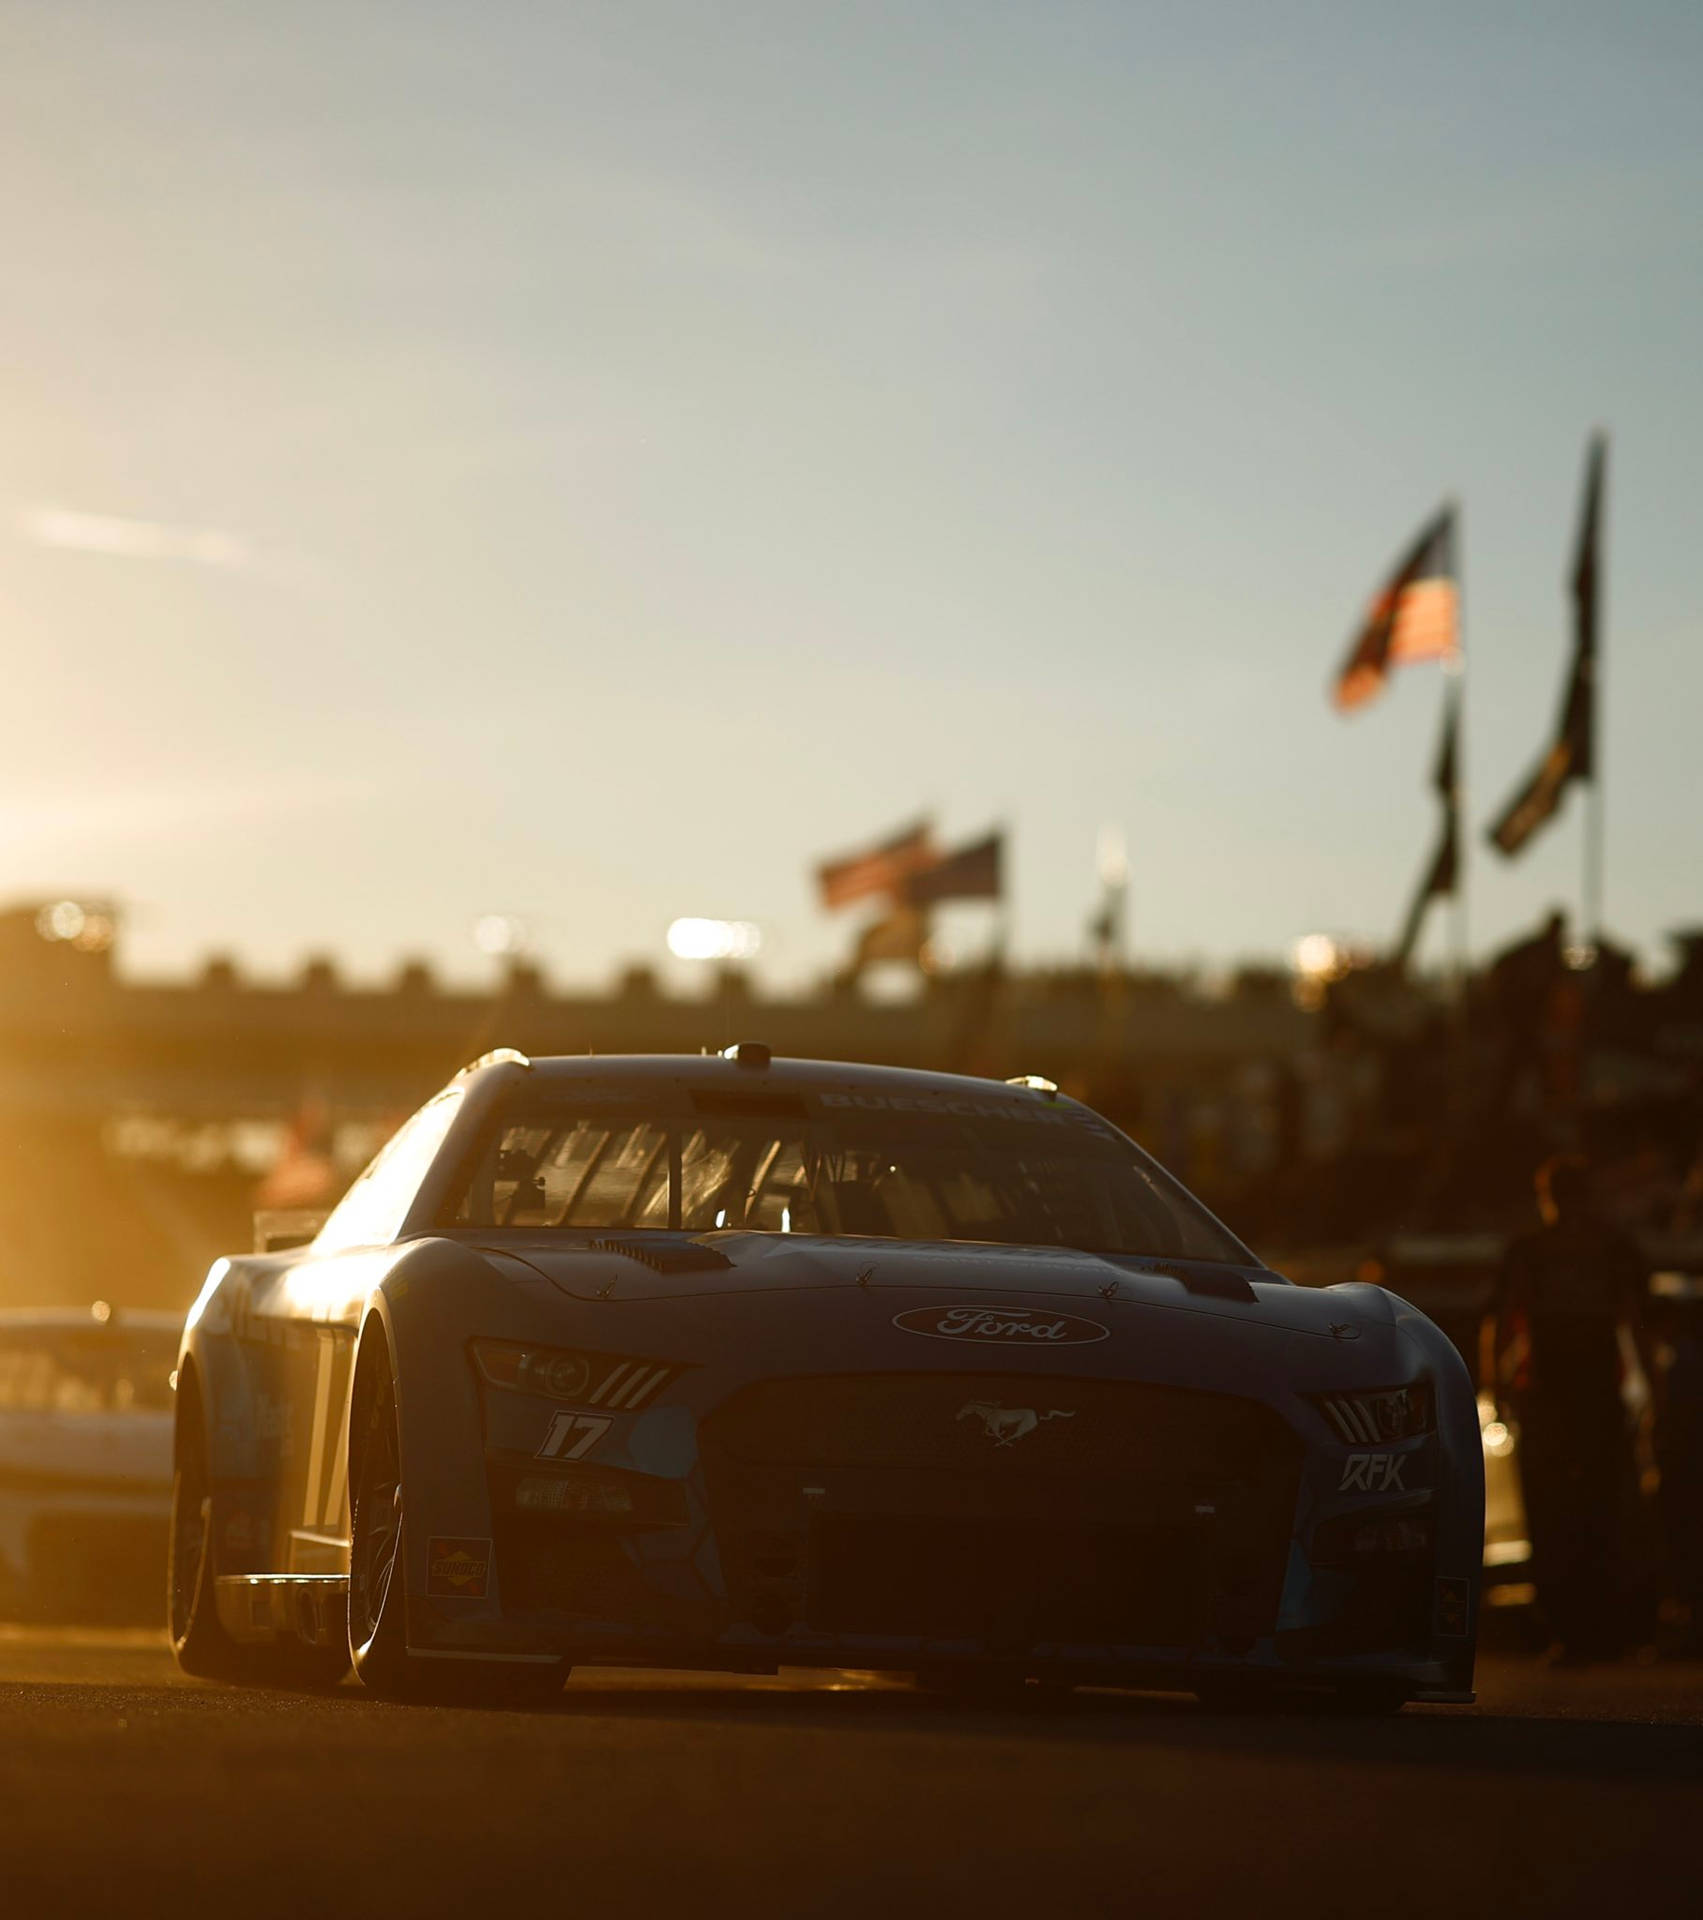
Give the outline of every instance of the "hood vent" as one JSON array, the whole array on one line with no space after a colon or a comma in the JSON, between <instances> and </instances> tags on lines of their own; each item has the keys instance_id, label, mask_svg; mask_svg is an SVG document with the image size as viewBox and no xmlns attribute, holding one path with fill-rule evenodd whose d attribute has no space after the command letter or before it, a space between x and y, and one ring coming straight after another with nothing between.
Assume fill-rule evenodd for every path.
<instances>
[{"instance_id":1,"label":"hood vent","mask_svg":"<svg viewBox=\"0 0 1703 1920\"><path fill-rule=\"evenodd\" d=\"M1145 1260L1138 1262L1120 1262L1140 1273L1177 1280L1191 1294L1257 1305L1258 1297L1246 1276L1238 1269L1206 1265L1196 1267Z\"/></svg>"},{"instance_id":2,"label":"hood vent","mask_svg":"<svg viewBox=\"0 0 1703 1920\"><path fill-rule=\"evenodd\" d=\"M596 1251L620 1254L664 1275L729 1268L734 1264L723 1252L691 1240L680 1240L649 1235L635 1239L602 1238L591 1242Z\"/></svg>"}]
</instances>

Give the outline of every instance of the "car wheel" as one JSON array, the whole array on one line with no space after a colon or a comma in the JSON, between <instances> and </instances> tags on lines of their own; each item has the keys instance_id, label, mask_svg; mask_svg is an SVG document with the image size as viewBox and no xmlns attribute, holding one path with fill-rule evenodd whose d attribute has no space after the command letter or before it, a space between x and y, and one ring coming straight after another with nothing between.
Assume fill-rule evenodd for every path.
<instances>
[{"instance_id":1,"label":"car wheel","mask_svg":"<svg viewBox=\"0 0 1703 1920\"><path fill-rule=\"evenodd\" d=\"M245 1677L240 1649L230 1640L218 1618L214 1589L213 1498L203 1415L192 1375L185 1384L178 1408L167 1573L168 1630L174 1657L182 1670L198 1677L235 1681Z\"/></svg>"},{"instance_id":2,"label":"car wheel","mask_svg":"<svg viewBox=\"0 0 1703 1920\"><path fill-rule=\"evenodd\" d=\"M318 1688L336 1685L348 1667L343 1649L328 1650L291 1639L267 1644L240 1644L231 1640L219 1619L215 1592L216 1561L213 1544L218 1502L209 1467L203 1411L191 1376L181 1407L174 1456L172 1505L168 1543L168 1631L177 1665L194 1676L236 1683Z\"/></svg>"},{"instance_id":3,"label":"car wheel","mask_svg":"<svg viewBox=\"0 0 1703 1920\"><path fill-rule=\"evenodd\" d=\"M501 1707L543 1706L559 1694L570 1669L565 1661L515 1663L496 1661L434 1662L410 1655L407 1645L407 1586L404 1495L394 1385L387 1365L374 1365L360 1394L351 1430L353 1456L348 1626L350 1657L359 1679L373 1692L390 1699Z\"/></svg>"}]
</instances>

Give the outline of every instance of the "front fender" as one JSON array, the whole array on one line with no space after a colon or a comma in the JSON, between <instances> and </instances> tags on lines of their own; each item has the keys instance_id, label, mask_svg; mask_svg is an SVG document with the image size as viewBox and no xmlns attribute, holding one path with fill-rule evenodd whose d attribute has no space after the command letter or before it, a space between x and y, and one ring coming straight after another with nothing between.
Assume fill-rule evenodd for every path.
<instances>
[{"instance_id":1,"label":"front fender","mask_svg":"<svg viewBox=\"0 0 1703 1920\"><path fill-rule=\"evenodd\" d=\"M1442 1497L1437 1518L1436 1561L1438 1596L1435 1627L1437 1655L1452 1664L1454 1684L1466 1692L1471 1686L1484 1551L1484 1460L1475 1384L1469 1368L1452 1341L1431 1320L1397 1295L1389 1295L1398 1323L1424 1352L1434 1386ZM1465 1603L1457 1610L1454 1597L1465 1583ZM1460 1632L1452 1631L1458 1616Z\"/></svg>"},{"instance_id":2,"label":"front fender","mask_svg":"<svg viewBox=\"0 0 1703 1920\"><path fill-rule=\"evenodd\" d=\"M257 1481L263 1477L262 1432L264 1425L254 1375L244 1346L252 1331L252 1291L256 1278L269 1278L277 1262L222 1258L214 1263L186 1320L177 1363L179 1388L193 1378L206 1431L209 1471L213 1482Z\"/></svg>"},{"instance_id":3,"label":"front fender","mask_svg":"<svg viewBox=\"0 0 1703 1920\"><path fill-rule=\"evenodd\" d=\"M462 1639L489 1647L494 1627L501 1634L500 1568L495 1559L481 1397L468 1343L477 1335L535 1341L541 1309L560 1322L564 1302L548 1283L515 1261L497 1263L475 1249L443 1240L414 1243L372 1292L363 1315L353 1374L356 1404L351 1422L350 1487L358 1485L361 1394L370 1390L376 1366L387 1366L394 1386L403 1497L409 1645L416 1649L451 1649Z\"/></svg>"}]
</instances>

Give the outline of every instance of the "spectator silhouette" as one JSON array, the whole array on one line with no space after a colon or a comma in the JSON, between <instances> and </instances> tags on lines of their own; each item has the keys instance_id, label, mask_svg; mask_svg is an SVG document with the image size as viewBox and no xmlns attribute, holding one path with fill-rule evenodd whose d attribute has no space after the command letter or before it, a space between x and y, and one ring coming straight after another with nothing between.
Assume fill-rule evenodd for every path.
<instances>
[{"instance_id":1,"label":"spectator silhouette","mask_svg":"<svg viewBox=\"0 0 1703 1920\"><path fill-rule=\"evenodd\" d=\"M1633 1479L1630 1424L1621 1392L1621 1328L1632 1333L1648 1381L1656 1383L1643 1316L1647 1274L1635 1245L1599 1217L1592 1203L1587 1167L1577 1156L1558 1156L1539 1168L1535 1186L1543 1226L1508 1246L1483 1344L1485 1383L1516 1421L1538 1599L1557 1640L1555 1656L1567 1662L1609 1657L1622 1650L1626 1633L1621 1579L1624 1501Z\"/></svg>"}]
</instances>

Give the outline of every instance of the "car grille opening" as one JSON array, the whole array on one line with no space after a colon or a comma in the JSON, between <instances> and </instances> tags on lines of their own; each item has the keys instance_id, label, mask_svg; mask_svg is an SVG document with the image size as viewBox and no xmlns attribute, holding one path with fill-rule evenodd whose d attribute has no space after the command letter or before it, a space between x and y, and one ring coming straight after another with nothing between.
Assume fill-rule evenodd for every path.
<instances>
[{"instance_id":1,"label":"car grille opening","mask_svg":"<svg viewBox=\"0 0 1703 1920\"><path fill-rule=\"evenodd\" d=\"M994 1650L1046 1644L1243 1650L1274 1624L1294 1513L1303 1444L1271 1408L1238 1397L1123 1382L998 1374L823 1376L762 1382L740 1392L702 1424L704 1475L734 1619L750 1622L788 1618L836 1635L971 1641Z\"/></svg>"}]
</instances>

